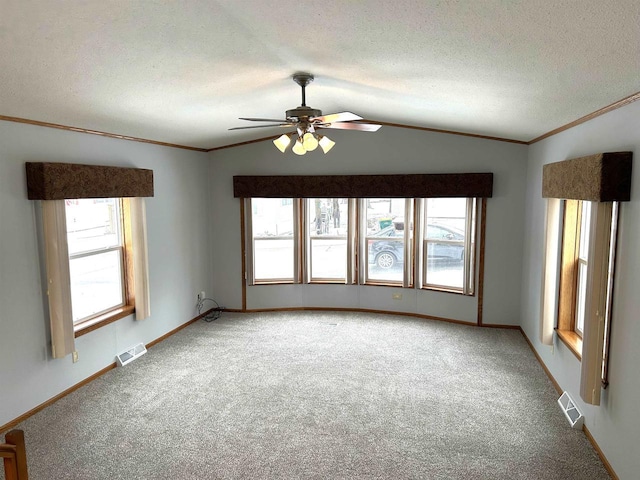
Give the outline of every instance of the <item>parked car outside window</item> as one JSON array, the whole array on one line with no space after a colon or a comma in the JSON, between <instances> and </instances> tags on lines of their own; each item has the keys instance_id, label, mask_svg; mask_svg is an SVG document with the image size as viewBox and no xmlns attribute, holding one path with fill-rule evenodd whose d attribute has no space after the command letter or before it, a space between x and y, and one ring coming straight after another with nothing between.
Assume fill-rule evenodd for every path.
<instances>
[{"instance_id":1,"label":"parked car outside window","mask_svg":"<svg viewBox=\"0 0 640 480\"><path fill-rule=\"evenodd\" d=\"M454 227L436 224L427 224L427 257L429 261L450 262L462 263L464 257L464 232ZM369 236L370 237L378 237L382 239L368 239L368 263L384 269L388 269L404 262L404 230L399 230L392 224Z\"/></svg>"}]
</instances>

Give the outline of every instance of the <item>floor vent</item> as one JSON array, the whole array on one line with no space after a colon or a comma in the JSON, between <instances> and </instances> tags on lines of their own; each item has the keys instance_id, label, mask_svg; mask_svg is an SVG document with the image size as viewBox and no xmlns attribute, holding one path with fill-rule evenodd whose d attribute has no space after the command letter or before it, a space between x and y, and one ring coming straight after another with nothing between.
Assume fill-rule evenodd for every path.
<instances>
[{"instance_id":1,"label":"floor vent","mask_svg":"<svg viewBox=\"0 0 640 480\"><path fill-rule=\"evenodd\" d=\"M581 429L583 425L584 418L582 414L578 409L574 402L566 391L558 398L558 403L564 413L572 428Z\"/></svg>"},{"instance_id":2,"label":"floor vent","mask_svg":"<svg viewBox=\"0 0 640 480\"><path fill-rule=\"evenodd\" d=\"M143 343L139 343L133 347L117 355L117 360L118 366L123 366L131 362L146 353L147 349Z\"/></svg>"}]
</instances>

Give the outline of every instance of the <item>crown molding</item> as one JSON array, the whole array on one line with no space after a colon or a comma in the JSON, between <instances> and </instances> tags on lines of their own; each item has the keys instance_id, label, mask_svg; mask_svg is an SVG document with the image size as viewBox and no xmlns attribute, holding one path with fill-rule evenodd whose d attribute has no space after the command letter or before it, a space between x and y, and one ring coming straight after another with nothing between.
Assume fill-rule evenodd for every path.
<instances>
[{"instance_id":1,"label":"crown molding","mask_svg":"<svg viewBox=\"0 0 640 480\"><path fill-rule=\"evenodd\" d=\"M582 117L567 124L550 131L540 136L533 139L526 143L530 145L581 124L612 111L632 103L640 99L640 91L593 112Z\"/></svg>"},{"instance_id":2,"label":"crown molding","mask_svg":"<svg viewBox=\"0 0 640 480\"><path fill-rule=\"evenodd\" d=\"M236 147L265 141L277 139L282 134L277 134L279 135L274 135L266 137L262 137L257 139L246 141L235 143L225 145L206 149L206 152L216 151Z\"/></svg>"},{"instance_id":3,"label":"crown molding","mask_svg":"<svg viewBox=\"0 0 640 480\"><path fill-rule=\"evenodd\" d=\"M375 123L386 126L438 133L456 135L524 145L531 145L602 115L632 103L640 99L640 91L564 125L528 141L449 130L373 120L362 120L368 123ZM203 148L164 142L105 132L22 118L0 115L0 120L10 122L21 123L94 135L167 147L183 149L206 153L276 139L279 135L268 136L252 140L228 144L210 148Z\"/></svg>"},{"instance_id":4,"label":"crown molding","mask_svg":"<svg viewBox=\"0 0 640 480\"><path fill-rule=\"evenodd\" d=\"M20 123L44 127L76 132L95 135L111 138L150 144L167 147L184 149L193 151L204 152L209 151L205 148L201 148L164 142L146 139L111 133L87 129L52 123L15 117L0 115L0 120L9 122Z\"/></svg>"}]
</instances>

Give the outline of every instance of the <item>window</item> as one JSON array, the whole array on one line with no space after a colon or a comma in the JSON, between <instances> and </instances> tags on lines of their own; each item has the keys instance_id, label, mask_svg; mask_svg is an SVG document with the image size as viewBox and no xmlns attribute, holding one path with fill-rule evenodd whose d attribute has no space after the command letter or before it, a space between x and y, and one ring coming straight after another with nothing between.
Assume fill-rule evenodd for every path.
<instances>
[{"instance_id":1,"label":"window","mask_svg":"<svg viewBox=\"0 0 640 480\"><path fill-rule=\"evenodd\" d=\"M576 295L575 318L573 324L573 329L582 339L585 319L585 309L587 286L588 255L589 247L590 214L591 202L579 202L579 215L580 220L578 256L576 262L576 278L577 276Z\"/></svg>"},{"instance_id":2,"label":"window","mask_svg":"<svg viewBox=\"0 0 640 480\"><path fill-rule=\"evenodd\" d=\"M411 236L406 234L406 225L412 225L411 220L407 221L411 208L411 201L401 198L371 198L362 200L361 204L362 220L361 231L365 232L363 240L363 252L366 259L364 283L404 284L405 272L411 268L411 257L409 253Z\"/></svg>"},{"instance_id":3,"label":"window","mask_svg":"<svg viewBox=\"0 0 640 480\"><path fill-rule=\"evenodd\" d=\"M440 290L473 296L475 270L476 200L467 198L445 198L423 199L399 198L367 198L363 199L327 198L287 199L279 198L247 198L245 212L252 212L246 221L248 236L248 266L247 276L250 285L274 283L334 283L384 285Z\"/></svg>"},{"instance_id":4,"label":"window","mask_svg":"<svg viewBox=\"0 0 640 480\"><path fill-rule=\"evenodd\" d=\"M547 205L546 235L544 256L543 297L541 316L541 340L543 344L552 345L554 328L558 337L581 362L580 396L586 403L598 405L600 401L600 390L608 385L609 342L612 318L612 308L619 208L618 202L594 202L549 198Z\"/></svg>"},{"instance_id":5,"label":"window","mask_svg":"<svg viewBox=\"0 0 640 480\"><path fill-rule=\"evenodd\" d=\"M305 236L306 240L307 260L306 264L310 268L306 279L311 282L318 281L339 281L343 283L347 280L349 217L349 204L347 199L333 198L313 198L305 200L306 204L307 232Z\"/></svg>"},{"instance_id":6,"label":"window","mask_svg":"<svg viewBox=\"0 0 640 480\"><path fill-rule=\"evenodd\" d=\"M65 201L72 311L74 326L125 305L127 297L124 264L124 244L122 210L122 203L120 199L82 199Z\"/></svg>"},{"instance_id":7,"label":"window","mask_svg":"<svg viewBox=\"0 0 640 480\"><path fill-rule=\"evenodd\" d=\"M146 225L146 211L144 198L104 199L86 200L45 200L41 201L46 286L51 334L52 358L62 358L74 351L76 337L83 335L135 312L135 320L141 320L151 316L150 303Z\"/></svg>"},{"instance_id":8,"label":"window","mask_svg":"<svg viewBox=\"0 0 640 480\"><path fill-rule=\"evenodd\" d=\"M135 312L135 320L142 320L151 316L148 267L145 197L154 197L153 170L120 167L59 163L27 163L27 191L30 199L41 201L37 210L42 218L44 289L47 293L52 358L63 358L75 350L75 338Z\"/></svg>"},{"instance_id":9,"label":"window","mask_svg":"<svg viewBox=\"0 0 640 480\"><path fill-rule=\"evenodd\" d=\"M267 198L255 198L250 201L252 214L250 227L252 241L253 281L257 283L292 282L297 280L297 263L296 259L298 250L294 234L297 229L297 204L289 199Z\"/></svg>"},{"instance_id":10,"label":"window","mask_svg":"<svg viewBox=\"0 0 640 480\"><path fill-rule=\"evenodd\" d=\"M579 359L583 357L583 341L591 316L604 323L602 338L602 379L606 382L608 350L615 257L615 244L618 216L618 202L593 202L574 200L565 200L561 232L561 264L558 294L558 314L556 331L559 337ZM592 291L588 290L590 276Z\"/></svg>"},{"instance_id":11,"label":"window","mask_svg":"<svg viewBox=\"0 0 640 480\"><path fill-rule=\"evenodd\" d=\"M457 198L424 199L424 211L425 215L423 241L423 270L424 274L423 283L426 287L439 287L469 294L473 293L475 238L475 199Z\"/></svg>"}]
</instances>

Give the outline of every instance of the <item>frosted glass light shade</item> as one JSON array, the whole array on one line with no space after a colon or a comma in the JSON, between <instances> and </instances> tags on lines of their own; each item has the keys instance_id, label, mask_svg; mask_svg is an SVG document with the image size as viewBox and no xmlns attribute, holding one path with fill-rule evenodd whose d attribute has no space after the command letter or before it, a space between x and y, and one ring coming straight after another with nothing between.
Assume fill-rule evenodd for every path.
<instances>
[{"instance_id":1,"label":"frosted glass light shade","mask_svg":"<svg viewBox=\"0 0 640 480\"><path fill-rule=\"evenodd\" d=\"M335 144L335 142L325 136L320 136L319 143L319 145L322 149L325 154L328 153Z\"/></svg>"},{"instance_id":2,"label":"frosted glass light shade","mask_svg":"<svg viewBox=\"0 0 640 480\"><path fill-rule=\"evenodd\" d=\"M291 141L290 137L286 134L282 134L278 139L273 140L274 145L283 153L284 153L286 149L289 145Z\"/></svg>"},{"instance_id":3,"label":"frosted glass light shade","mask_svg":"<svg viewBox=\"0 0 640 480\"><path fill-rule=\"evenodd\" d=\"M318 141L313 133L306 133L303 137L303 145L306 151L311 151L315 150L318 146Z\"/></svg>"},{"instance_id":4,"label":"frosted glass light shade","mask_svg":"<svg viewBox=\"0 0 640 480\"><path fill-rule=\"evenodd\" d=\"M306 152L305 147L304 149L303 143L299 138L295 143L292 149L293 152L298 155L304 155Z\"/></svg>"}]
</instances>

